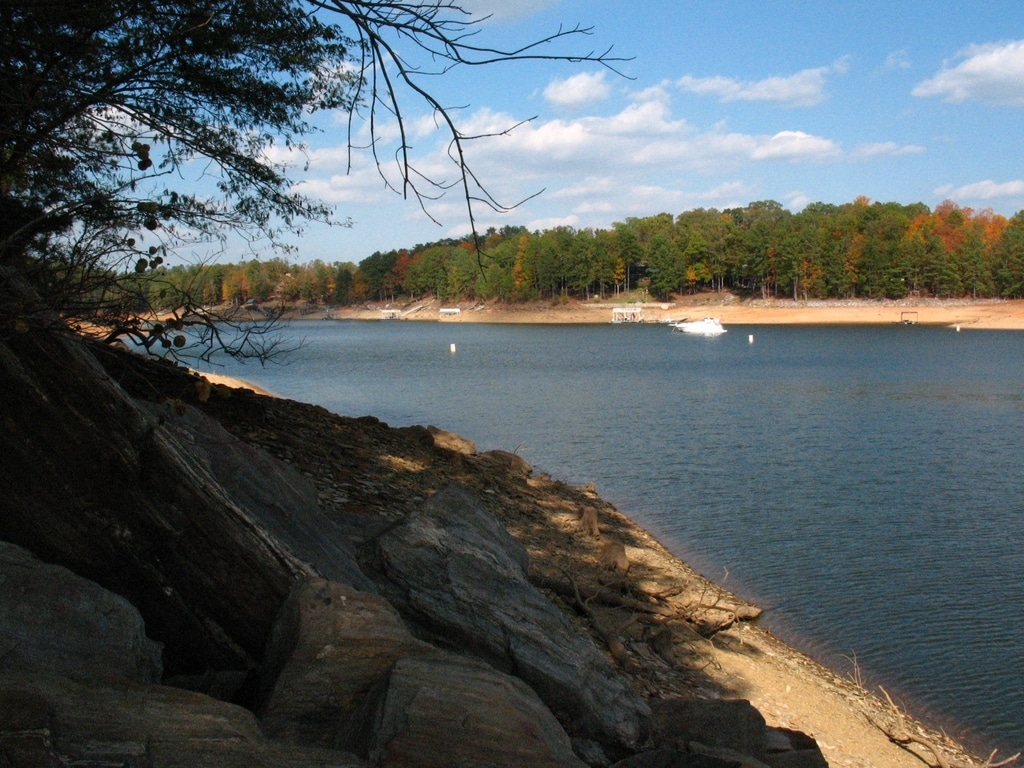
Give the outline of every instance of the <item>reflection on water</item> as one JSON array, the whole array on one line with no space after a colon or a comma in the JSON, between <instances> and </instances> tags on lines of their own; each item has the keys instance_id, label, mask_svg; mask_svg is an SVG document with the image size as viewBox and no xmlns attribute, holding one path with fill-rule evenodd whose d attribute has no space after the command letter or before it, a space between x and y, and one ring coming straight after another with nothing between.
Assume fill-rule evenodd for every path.
<instances>
[{"instance_id":1,"label":"reflection on water","mask_svg":"<svg viewBox=\"0 0 1024 768\"><path fill-rule=\"evenodd\" d=\"M322 405L344 415L372 414L393 425L430 423L463 434L483 448L515 449L537 468L574 483L595 482L599 491L701 571L768 608L764 621L772 630L843 672L853 656L869 682L882 682L980 748L990 744L1010 753L1024 747L1024 639L1014 626L1024 604L1024 460L1018 446L1024 431L1024 334L997 331L964 333L918 326L757 328L755 344L741 326L715 338L691 337L660 326L518 326L398 322L350 323L312 322L290 328L307 343L285 366L223 368L281 395Z\"/></svg>"}]
</instances>

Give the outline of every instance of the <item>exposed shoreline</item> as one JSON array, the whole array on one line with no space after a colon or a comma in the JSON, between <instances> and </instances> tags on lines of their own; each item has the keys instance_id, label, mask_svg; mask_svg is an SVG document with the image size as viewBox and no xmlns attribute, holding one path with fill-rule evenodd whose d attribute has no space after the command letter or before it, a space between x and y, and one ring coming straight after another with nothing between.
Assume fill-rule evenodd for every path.
<instances>
[{"instance_id":1,"label":"exposed shoreline","mask_svg":"<svg viewBox=\"0 0 1024 768\"><path fill-rule=\"evenodd\" d=\"M397 319L457 323L461 322L562 324L583 323L611 323L614 307L639 308L642 322L653 323L716 316L726 325L873 325L896 324L907 321L917 324L964 329L1024 330L1024 300L911 299L899 300L740 300L728 294L703 294L670 302L596 301L535 302L523 304L489 302L484 304L462 303L443 304L436 301L413 302L400 304L375 303L352 308L337 308L326 314L309 314L306 319L363 320L383 320L387 309L397 314ZM442 309L459 311L441 315Z\"/></svg>"},{"instance_id":2,"label":"exposed shoreline","mask_svg":"<svg viewBox=\"0 0 1024 768\"><path fill-rule=\"evenodd\" d=\"M284 320L346 320L383 321L385 309L399 312L398 319L450 323L564 324L610 324L614 307L639 307L644 323L659 323L710 316L718 317L724 325L879 325L899 324L910 317L914 324L946 327L957 330L1024 330L1024 300L968 299L890 300L739 300L727 294L704 294L672 302L618 303L606 301L513 304L501 303L444 305L435 301L400 304L372 304L332 309L325 313L285 313ZM211 383L248 389L267 396L275 394L243 379L202 372ZM459 309L458 314L440 315L441 307Z\"/></svg>"},{"instance_id":3,"label":"exposed shoreline","mask_svg":"<svg viewBox=\"0 0 1024 768\"><path fill-rule=\"evenodd\" d=\"M721 634L715 642L707 644L709 677L738 697L750 700L773 726L800 730L816 738L831 764L879 768L909 768L922 765L921 759L905 749L892 743L872 722L885 718L887 711L878 694L865 691L848 676L829 668L772 635L769 631L756 625L742 623ZM629 558L648 558L667 572L690 567L682 559L670 553L640 525L620 512L613 515L632 540L648 542L642 549L629 549ZM910 722L911 726L933 742L952 748L934 724L930 726ZM216 384L241 387L268 394L253 384L224 376L201 374ZM963 759L967 754L953 749Z\"/></svg>"}]
</instances>

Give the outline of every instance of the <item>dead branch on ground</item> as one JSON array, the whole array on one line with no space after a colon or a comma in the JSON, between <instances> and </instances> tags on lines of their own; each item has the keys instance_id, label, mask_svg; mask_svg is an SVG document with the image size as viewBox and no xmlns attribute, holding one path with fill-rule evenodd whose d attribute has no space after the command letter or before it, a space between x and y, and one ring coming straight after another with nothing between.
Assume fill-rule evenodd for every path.
<instances>
[{"instance_id":1,"label":"dead branch on ground","mask_svg":"<svg viewBox=\"0 0 1024 768\"><path fill-rule=\"evenodd\" d=\"M562 571L572 586L572 597L577 607L588 619L595 630L602 638L616 662L624 669L635 673L637 665L628 653L625 643L622 638L622 632L636 621L636 615L632 616L613 630L606 629L603 624L589 604L594 599L593 595L585 601L582 597L579 587L574 577L568 571Z\"/></svg>"},{"instance_id":2,"label":"dead branch on ground","mask_svg":"<svg viewBox=\"0 0 1024 768\"><path fill-rule=\"evenodd\" d=\"M648 613L670 617L677 615L677 611L666 605L659 603L642 601L616 592L609 588L616 586L632 586L624 579L620 577L611 583L603 584L603 588L589 596L586 603L595 603L612 608L624 608L639 613ZM538 586L571 600L576 598L577 584L573 577L563 571L570 583L537 575L531 575L531 580Z\"/></svg>"},{"instance_id":3,"label":"dead branch on ground","mask_svg":"<svg viewBox=\"0 0 1024 768\"><path fill-rule=\"evenodd\" d=\"M891 709L892 722L885 725L869 717L872 724L880 730L893 742L905 748L924 762L924 758L916 751L909 748L913 744L923 747L931 752L938 768L1001 768L1016 762L1020 756L1020 752L999 762L995 761L997 750L993 751L984 763L965 763L952 760L944 754L933 741L918 733L914 733L908 728L905 716L884 688L879 686Z\"/></svg>"}]
</instances>

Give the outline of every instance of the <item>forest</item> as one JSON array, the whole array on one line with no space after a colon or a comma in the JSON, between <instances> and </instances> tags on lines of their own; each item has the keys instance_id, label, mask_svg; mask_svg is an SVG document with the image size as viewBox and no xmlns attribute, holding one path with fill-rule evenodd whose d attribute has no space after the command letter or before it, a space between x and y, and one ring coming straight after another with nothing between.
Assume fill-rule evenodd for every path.
<instances>
[{"instance_id":1,"label":"forest","mask_svg":"<svg viewBox=\"0 0 1024 768\"><path fill-rule=\"evenodd\" d=\"M863 196L846 205L815 203L794 214L775 201L758 201L741 208L693 210L626 219L606 229L576 229L566 226L532 232L516 225L490 229L478 236L450 239L370 255L357 264L316 260L301 265L281 259L162 268L153 290L167 283L207 304L277 301L337 305L433 296L444 301L524 301L568 298L607 298L639 290L656 299L704 291L729 291L744 297L810 299L933 297L938 298L1024 298L1024 210L1010 218L985 210L976 211L946 200L931 211L927 205L872 202Z\"/></svg>"}]
</instances>

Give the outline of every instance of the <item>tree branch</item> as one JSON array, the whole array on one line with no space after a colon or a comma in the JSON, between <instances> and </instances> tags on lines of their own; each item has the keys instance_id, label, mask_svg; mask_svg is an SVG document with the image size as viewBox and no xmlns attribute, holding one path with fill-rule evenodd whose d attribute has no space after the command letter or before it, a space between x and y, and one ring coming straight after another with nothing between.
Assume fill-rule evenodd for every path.
<instances>
[{"instance_id":1,"label":"tree branch","mask_svg":"<svg viewBox=\"0 0 1024 768\"><path fill-rule=\"evenodd\" d=\"M907 749L924 761L918 753L908 749L910 745L915 744L928 750L932 755L938 768L987 768L1001 768L1015 763L1020 756L1020 752L999 762L995 760L997 750L993 751L984 763L965 763L952 760L943 753L934 742L922 735L911 731L908 727L903 713L883 687L879 686L890 707L892 718L892 723L884 724L872 719L871 722L893 742Z\"/></svg>"},{"instance_id":2,"label":"tree branch","mask_svg":"<svg viewBox=\"0 0 1024 768\"><path fill-rule=\"evenodd\" d=\"M561 27L555 32L521 46L505 48L477 43L485 17L474 18L457 0L435 0L431 2L389 2L378 0L310 0L315 7L342 15L354 28L363 53L359 70L357 102L369 101L370 147L379 172L387 188L396 189L385 173L377 149L378 126L377 108L384 109L398 121L399 145L396 153L403 197L415 196L424 214L436 224L440 224L426 205L454 187L460 188L474 240L480 248L474 204L482 204L497 212L508 212L542 193L543 189L515 203L500 203L473 171L465 155L468 142L505 135L534 118L522 120L503 130L474 136L461 131L453 117L454 108L444 106L419 79L442 75L459 66L473 67L523 61L565 61L573 63L593 62L625 77L617 65L632 59L613 56L611 46L601 52L561 53L544 51L550 45L593 35L592 27ZM456 181L447 181L420 172L412 158L398 86L406 87L437 117L450 136L448 155L456 170ZM430 68L418 66L411 57L417 50L433 64ZM390 39L411 43L410 54L404 55ZM354 125L350 118L349 131L350 164ZM364 98L363 87L368 81L370 91ZM436 189L436 195L427 191L428 186Z\"/></svg>"}]
</instances>

